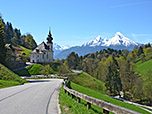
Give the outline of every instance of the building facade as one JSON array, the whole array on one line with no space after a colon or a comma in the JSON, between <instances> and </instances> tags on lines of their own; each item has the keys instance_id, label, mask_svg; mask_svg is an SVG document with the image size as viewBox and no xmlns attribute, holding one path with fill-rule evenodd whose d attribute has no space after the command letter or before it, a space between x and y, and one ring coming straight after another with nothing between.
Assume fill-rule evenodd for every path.
<instances>
[{"instance_id":1,"label":"building facade","mask_svg":"<svg viewBox=\"0 0 152 114\"><path fill-rule=\"evenodd\" d=\"M51 33L50 30L47 38L47 43L43 42L36 47L31 53L31 55L30 62L33 63L49 63L53 62L53 41L52 43L53 38Z\"/></svg>"}]
</instances>

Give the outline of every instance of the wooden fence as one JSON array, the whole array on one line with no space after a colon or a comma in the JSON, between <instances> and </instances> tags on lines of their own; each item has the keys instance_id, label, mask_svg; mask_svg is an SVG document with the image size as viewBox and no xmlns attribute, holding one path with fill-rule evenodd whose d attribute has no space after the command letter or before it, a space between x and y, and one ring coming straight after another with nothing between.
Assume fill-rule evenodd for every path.
<instances>
[{"instance_id":1,"label":"wooden fence","mask_svg":"<svg viewBox=\"0 0 152 114\"><path fill-rule=\"evenodd\" d=\"M105 101L100 100L86 95L74 90L70 89L66 86L66 83L67 79L64 83L64 89L67 94L68 92L68 95L72 94L71 95L72 98L77 97L77 103L80 103L80 99L82 99L86 101L87 103L87 109L91 108L91 104L95 105L102 108L103 110L103 114L109 114L109 112L115 113L118 114L141 114L139 113L125 108L109 103Z\"/></svg>"}]
</instances>

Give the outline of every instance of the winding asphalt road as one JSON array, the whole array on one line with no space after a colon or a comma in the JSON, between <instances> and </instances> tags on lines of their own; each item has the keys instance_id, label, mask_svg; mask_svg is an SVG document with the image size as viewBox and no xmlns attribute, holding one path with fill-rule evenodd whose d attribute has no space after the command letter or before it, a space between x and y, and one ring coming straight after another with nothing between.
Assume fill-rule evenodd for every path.
<instances>
[{"instance_id":1,"label":"winding asphalt road","mask_svg":"<svg viewBox=\"0 0 152 114\"><path fill-rule=\"evenodd\" d=\"M33 83L27 83L23 85L12 87L8 88L0 89L0 114L56 114L58 113L57 108L57 98L59 86L61 85L62 81L62 79L44 79L40 80L34 80L30 81Z\"/></svg>"}]
</instances>

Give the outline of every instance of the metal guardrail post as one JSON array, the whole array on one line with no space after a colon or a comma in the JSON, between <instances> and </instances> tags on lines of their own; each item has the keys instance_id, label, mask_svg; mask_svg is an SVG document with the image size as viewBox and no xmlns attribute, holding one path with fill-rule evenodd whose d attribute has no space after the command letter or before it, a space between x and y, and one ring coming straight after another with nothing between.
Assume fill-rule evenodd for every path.
<instances>
[{"instance_id":1,"label":"metal guardrail post","mask_svg":"<svg viewBox=\"0 0 152 114\"><path fill-rule=\"evenodd\" d=\"M77 97L77 103L80 103L80 99L81 98Z\"/></svg>"},{"instance_id":2,"label":"metal guardrail post","mask_svg":"<svg viewBox=\"0 0 152 114\"><path fill-rule=\"evenodd\" d=\"M88 111L91 107L91 103L87 102L87 109Z\"/></svg>"},{"instance_id":3,"label":"metal guardrail post","mask_svg":"<svg viewBox=\"0 0 152 114\"><path fill-rule=\"evenodd\" d=\"M71 95L72 99L75 97L72 93Z\"/></svg>"},{"instance_id":4,"label":"metal guardrail post","mask_svg":"<svg viewBox=\"0 0 152 114\"><path fill-rule=\"evenodd\" d=\"M67 92L64 88L65 94Z\"/></svg>"},{"instance_id":5,"label":"metal guardrail post","mask_svg":"<svg viewBox=\"0 0 152 114\"><path fill-rule=\"evenodd\" d=\"M108 111L104 109L103 110L103 114L109 114L109 111Z\"/></svg>"},{"instance_id":6,"label":"metal guardrail post","mask_svg":"<svg viewBox=\"0 0 152 114\"><path fill-rule=\"evenodd\" d=\"M70 95L70 92L68 92L68 95Z\"/></svg>"}]
</instances>

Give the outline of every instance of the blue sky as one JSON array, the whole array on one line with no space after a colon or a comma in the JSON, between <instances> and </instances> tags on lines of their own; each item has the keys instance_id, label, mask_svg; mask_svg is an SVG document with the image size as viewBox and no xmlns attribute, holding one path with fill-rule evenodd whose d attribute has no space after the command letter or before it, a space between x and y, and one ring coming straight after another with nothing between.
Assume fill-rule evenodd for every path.
<instances>
[{"instance_id":1,"label":"blue sky","mask_svg":"<svg viewBox=\"0 0 152 114\"><path fill-rule=\"evenodd\" d=\"M67 45L71 46L80 45L88 41L92 40L100 34L103 38L109 38L113 37L116 32L120 32L132 40L136 42L143 43L152 42L152 0L1 0L0 11L5 21L8 21L12 23L14 27L21 29L22 34L31 33L38 44L42 42L42 41L46 41L46 38L48 34L49 26L51 27L52 34L54 38L54 42L55 42L61 45Z\"/></svg>"}]
</instances>

